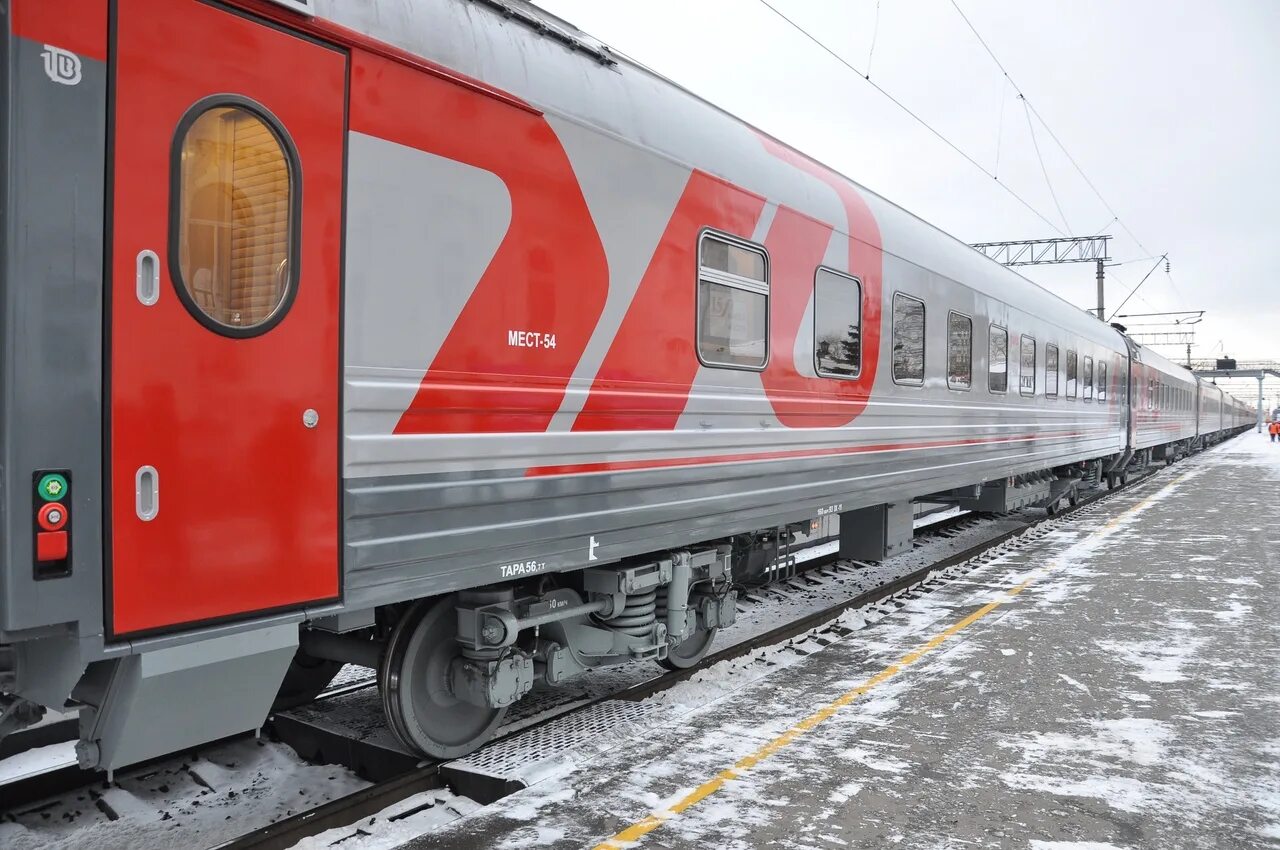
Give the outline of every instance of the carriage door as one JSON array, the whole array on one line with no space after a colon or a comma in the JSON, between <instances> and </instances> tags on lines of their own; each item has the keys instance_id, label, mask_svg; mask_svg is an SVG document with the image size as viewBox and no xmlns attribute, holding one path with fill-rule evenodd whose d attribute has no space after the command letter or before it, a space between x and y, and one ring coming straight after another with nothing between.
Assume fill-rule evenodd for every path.
<instances>
[{"instance_id":1,"label":"carriage door","mask_svg":"<svg viewBox=\"0 0 1280 850\"><path fill-rule=\"evenodd\" d=\"M238 617L339 596L339 351L340 261L346 54L227 8L198 0L116 0L111 301L109 336L110 472L108 605L112 634L129 634Z\"/></svg>"}]
</instances>

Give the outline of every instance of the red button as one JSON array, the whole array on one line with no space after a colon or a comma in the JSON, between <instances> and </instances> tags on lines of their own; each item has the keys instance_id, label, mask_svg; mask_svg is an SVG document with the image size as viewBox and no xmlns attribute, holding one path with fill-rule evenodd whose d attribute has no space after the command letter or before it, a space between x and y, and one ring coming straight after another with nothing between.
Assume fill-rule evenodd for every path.
<instances>
[{"instance_id":1,"label":"red button","mask_svg":"<svg viewBox=\"0 0 1280 850\"><path fill-rule=\"evenodd\" d=\"M56 531L61 529L65 526L68 515L66 507L60 503L51 502L46 504L38 511L38 520L42 529L48 531Z\"/></svg>"},{"instance_id":2,"label":"red button","mask_svg":"<svg viewBox=\"0 0 1280 850\"><path fill-rule=\"evenodd\" d=\"M42 562L63 560L67 558L69 542L67 531L54 531L52 532L38 532L36 536L37 549L36 560Z\"/></svg>"}]
</instances>

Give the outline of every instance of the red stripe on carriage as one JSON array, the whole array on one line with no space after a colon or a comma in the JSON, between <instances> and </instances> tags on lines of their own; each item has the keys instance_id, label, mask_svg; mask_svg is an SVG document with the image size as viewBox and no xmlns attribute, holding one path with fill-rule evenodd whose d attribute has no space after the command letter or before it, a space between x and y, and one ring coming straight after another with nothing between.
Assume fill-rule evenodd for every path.
<instances>
[{"instance_id":1,"label":"red stripe on carriage","mask_svg":"<svg viewBox=\"0 0 1280 850\"><path fill-rule=\"evenodd\" d=\"M811 424L821 427L846 425L862 412L870 396L878 369L882 327L882 268L883 262L881 233L872 211L854 184L846 178L767 135L757 134L768 153L829 185L839 198L846 212L849 247L848 272L862 280L863 297L861 374L854 380L825 380L811 383L801 376L770 368L763 376L766 392L777 416L784 425L795 427ZM772 350L791 360L791 349L778 346ZM814 290L811 279L804 289L806 296ZM793 240L799 237L779 234L779 238ZM786 297L779 286L774 295ZM776 265L782 258L771 253Z\"/></svg>"},{"instance_id":2,"label":"red stripe on carriage","mask_svg":"<svg viewBox=\"0 0 1280 850\"><path fill-rule=\"evenodd\" d=\"M780 460L837 457L855 454L959 447L983 444L1007 444L1037 441L1048 438L1059 439L1083 436L1088 432L1075 431L1013 436L994 438L977 438L916 442L889 443L835 448L807 449L638 460L600 462L570 465L533 467L525 472L526 477L534 477L605 472L634 471L663 468Z\"/></svg>"},{"instance_id":3,"label":"red stripe on carriage","mask_svg":"<svg viewBox=\"0 0 1280 850\"><path fill-rule=\"evenodd\" d=\"M606 255L566 152L544 117L496 99L478 97L472 91L391 60L356 51L353 55L350 128L488 171L503 181L511 200L511 218L507 233L425 374L418 391L393 430L395 434L544 432L562 401L569 380L603 311L609 283ZM421 269L421 280L405 284L432 287L431 269ZM400 212L413 215L411 205ZM395 104L414 104L410 110Z\"/></svg>"},{"instance_id":4,"label":"red stripe on carriage","mask_svg":"<svg viewBox=\"0 0 1280 850\"><path fill-rule=\"evenodd\" d=\"M107 57L108 25L108 3L104 0L13 0L10 11L11 29L14 35L75 53L84 58L105 61Z\"/></svg>"},{"instance_id":5,"label":"red stripe on carriage","mask_svg":"<svg viewBox=\"0 0 1280 850\"><path fill-rule=\"evenodd\" d=\"M673 430L689 399L689 394L700 364L693 345L698 241L701 229L710 228L749 239L765 204L763 198L705 173L692 172L633 299L596 376L587 399L574 424L573 431Z\"/></svg>"}]
</instances>

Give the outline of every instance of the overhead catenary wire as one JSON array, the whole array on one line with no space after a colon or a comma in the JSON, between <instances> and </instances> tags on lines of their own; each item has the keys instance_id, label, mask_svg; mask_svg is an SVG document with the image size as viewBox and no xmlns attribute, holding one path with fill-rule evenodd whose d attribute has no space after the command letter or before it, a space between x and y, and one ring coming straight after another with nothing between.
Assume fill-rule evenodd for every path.
<instances>
[{"instance_id":1,"label":"overhead catenary wire","mask_svg":"<svg viewBox=\"0 0 1280 850\"><path fill-rule=\"evenodd\" d=\"M1034 149L1038 159L1048 190L1056 208L1068 232L1072 230L1063 210L1051 180L1041 152L1024 96L1018 95L1022 101Z\"/></svg>"},{"instance_id":2,"label":"overhead catenary wire","mask_svg":"<svg viewBox=\"0 0 1280 850\"><path fill-rule=\"evenodd\" d=\"M869 79L871 71L873 58L878 37L878 32L880 20L880 0L877 0L875 8L875 15L866 71L866 78Z\"/></svg>"},{"instance_id":3,"label":"overhead catenary wire","mask_svg":"<svg viewBox=\"0 0 1280 850\"><path fill-rule=\"evenodd\" d=\"M1025 95L983 37L959 5L958 0L950 0L952 5L989 56L1023 101L1026 108L1035 117L1089 188L1124 231L1145 253L1154 255L1133 232L1098 189L1056 134Z\"/></svg>"},{"instance_id":4,"label":"overhead catenary wire","mask_svg":"<svg viewBox=\"0 0 1280 850\"><path fill-rule=\"evenodd\" d=\"M976 168L995 181L1006 192L1062 237L1067 235L1050 219L966 152L863 72L795 21L779 10L767 0L759 0L760 3L827 54L863 79L896 106Z\"/></svg>"},{"instance_id":5,"label":"overhead catenary wire","mask_svg":"<svg viewBox=\"0 0 1280 850\"><path fill-rule=\"evenodd\" d=\"M998 180L998 176L1001 154L1003 127L1003 119L1007 97L1008 88L1007 81L1001 80L1001 98L997 130L997 140L993 173L993 177Z\"/></svg>"},{"instance_id":6,"label":"overhead catenary wire","mask_svg":"<svg viewBox=\"0 0 1280 850\"><path fill-rule=\"evenodd\" d=\"M1122 302L1113 311L1107 320L1108 322L1115 317L1128 301L1132 298L1160 264L1166 260L1167 255L1163 255L1158 258L1156 262L1147 273L1128 294Z\"/></svg>"}]
</instances>

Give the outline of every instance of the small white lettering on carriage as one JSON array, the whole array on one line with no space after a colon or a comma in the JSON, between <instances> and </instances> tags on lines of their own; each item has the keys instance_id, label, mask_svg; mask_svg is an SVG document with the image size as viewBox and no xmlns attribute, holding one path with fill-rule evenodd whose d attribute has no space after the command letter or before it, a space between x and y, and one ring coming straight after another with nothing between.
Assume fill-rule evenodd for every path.
<instances>
[{"instance_id":1,"label":"small white lettering on carriage","mask_svg":"<svg viewBox=\"0 0 1280 850\"><path fill-rule=\"evenodd\" d=\"M546 562L541 562L533 560L518 562L501 566L500 571L501 577L505 578L528 575L545 571L547 566Z\"/></svg>"},{"instance_id":2,"label":"small white lettering on carriage","mask_svg":"<svg viewBox=\"0 0 1280 850\"><path fill-rule=\"evenodd\" d=\"M508 330L507 341L509 347L516 347L542 349L555 349L557 344L556 334L525 330Z\"/></svg>"},{"instance_id":3,"label":"small white lettering on carriage","mask_svg":"<svg viewBox=\"0 0 1280 850\"><path fill-rule=\"evenodd\" d=\"M843 511L843 507L842 502L819 509L818 512L818 516L824 516L839 513Z\"/></svg>"}]
</instances>

